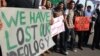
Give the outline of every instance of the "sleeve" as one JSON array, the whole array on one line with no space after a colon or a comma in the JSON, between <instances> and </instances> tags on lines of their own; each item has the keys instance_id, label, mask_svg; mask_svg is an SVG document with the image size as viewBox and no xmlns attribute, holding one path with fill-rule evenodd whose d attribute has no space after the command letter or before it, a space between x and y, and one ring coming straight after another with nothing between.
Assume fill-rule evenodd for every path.
<instances>
[{"instance_id":1,"label":"sleeve","mask_svg":"<svg viewBox=\"0 0 100 56\"><path fill-rule=\"evenodd\" d=\"M64 14L67 15L68 15L68 10L65 10Z\"/></svg>"},{"instance_id":2,"label":"sleeve","mask_svg":"<svg viewBox=\"0 0 100 56\"><path fill-rule=\"evenodd\" d=\"M6 0L7 2L7 6L10 7L14 7L16 3L14 2L17 0Z\"/></svg>"}]
</instances>

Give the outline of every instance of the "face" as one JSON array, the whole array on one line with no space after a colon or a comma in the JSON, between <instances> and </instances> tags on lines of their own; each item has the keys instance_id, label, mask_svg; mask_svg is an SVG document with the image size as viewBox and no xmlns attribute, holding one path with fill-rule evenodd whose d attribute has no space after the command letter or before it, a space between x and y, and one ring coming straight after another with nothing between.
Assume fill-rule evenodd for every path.
<instances>
[{"instance_id":1,"label":"face","mask_svg":"<svg viewBox=\"0 0 100 56\"><path fill-rule=\"evenodd\" d=\"M97 10L98 8L100 11L100 4L98 4L97 6Z\"/></svg>"},{"instance_id":2,"label":"face","mask_svg":"<svg viewBox=\"0 0 100 56\"><path fill-rule=\"evenodd\" d=\"M47 7L51 8L51 2L49 1L47 1Z\"/></svg>"},{"instance_id":3,"label":"face","mask_svg":"<svg viewBox=\"0 0 100 56\"><path fill-rule=\"evenodd\" d=\"M96 8L100 10L100 6L99 6Z\"/></svg>"},{"instance_id":4,"label":"face","mask_svg":"<svg viewBox=\"0 0 100 56\"><path fill-rule=\"evenodd\" d=\"M83 7L79 10L83 11L84 9L84 7Z\"/></svg>"},{"instance_id":5,"label":"face","mask_svg":"<svg viewBox=\"0 0 100 56\"><path fill-rule=\"evenodd\" d=\"M84 8L84 7L82 7L81 9L83 12Z\"/></svg>"},{"instance_id":6,"label":"face","mask_svg":"<svg viewBox=\"0 0 100 56\"><path fill-rule=\"evenodd\" d=\"M87 7L87 11L91 11L91 7Z\"/></svg>"},{"instance_id":7,"label":"face","mask_svg":"<svg viewBox=\"0 0 100 56\"><path fill-rule=\"evenodd\" d=\"M71 9L74 9L75 5L75 3L71 3L70 6Z\"/></svg>"},{"instance_id":8,"label":"face","mask_svg":"<svg viewBox=\"0 0 100 56\"><path fill-rule=\"evenodd\" d=\"M64 5L63 3L58 6L62 9L63 9Z\"/></svg>"}]
</instances>

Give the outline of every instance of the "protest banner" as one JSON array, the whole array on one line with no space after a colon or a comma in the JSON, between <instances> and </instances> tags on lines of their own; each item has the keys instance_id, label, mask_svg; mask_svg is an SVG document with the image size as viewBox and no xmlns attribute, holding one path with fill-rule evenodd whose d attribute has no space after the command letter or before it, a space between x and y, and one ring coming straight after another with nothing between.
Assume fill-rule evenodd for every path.
<instances>
[{"instance_id":1,"label":"protest banner","mask_svg":"<svg viewBox=\"0 0 100 56\"><path fill-rule=\"evenodd\" d=\"M55 18L54 19L54 23L55 24L51 25L51 37L52 37L60 33L65 31L65 29L63 19L64 19L63 15Z\"/></svg>"},{"instance_id":2,"label":"protest banner","mask_svg":"<svg viewBox=\"0 0 100 56\"><path fill-rule=\"evenodd\" d=\"M89 30L90 22L89 18L90 19L89 17L79 16L80 17L76 17L75 20L75 30L78 31L88 31Z\"/></svg>"},{"instance_id":3,"label":"protest banner","mask_svg":"<svg viewBox=\"0 0 100 56\"><path fill-rule=\"evenodd\" d=\"M3 27L1 31L0 32L0 43L2 50L3 56L38 56L42 53L50 48L54 45L54 41L53 43L50 32L50 26L49 21L51 18L51 11L49 10L41 10L35 9L19 8L0 8L0 20L2 21L3 25Z\"/></svg>"}]
</instances>

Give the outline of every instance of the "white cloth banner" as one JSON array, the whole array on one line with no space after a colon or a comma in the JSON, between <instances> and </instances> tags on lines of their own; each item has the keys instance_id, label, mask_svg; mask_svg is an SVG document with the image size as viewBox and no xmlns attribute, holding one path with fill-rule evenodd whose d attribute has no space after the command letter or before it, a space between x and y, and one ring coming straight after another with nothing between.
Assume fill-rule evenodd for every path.
<instances>
[{"instance_id":1,"label":"white cloth banner","mask_svg":"<svg viewBox=\"0 0 100 56\"><path fill-rule=\"evenodd\" d=\"M55 24L51 25L51 37L52 37L60 33L65 31L64 22L63 23L64 18L63 15L55 18L54 19L54 23Z\"/></svg>"}]
</instances>

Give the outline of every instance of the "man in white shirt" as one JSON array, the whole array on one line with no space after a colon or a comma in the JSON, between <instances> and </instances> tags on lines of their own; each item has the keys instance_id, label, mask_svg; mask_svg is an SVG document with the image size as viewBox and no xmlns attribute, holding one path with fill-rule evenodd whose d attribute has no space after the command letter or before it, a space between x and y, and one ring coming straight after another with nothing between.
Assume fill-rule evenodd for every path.
<instances>
[{"instance_id":1,"label":"man in white shirt","mask_svg":"<svg viewBox=\"0 0 100 56\"><path fill-rule=\"evenodd\" d=\"M66 37L65 38L69 39L69 36L71 36L70 47L71 45L71 50L75 52L77 52L77 50L75 48L75 37L74 24L74 13L75 3L76 2L72 1L68 4L68 9L66 9L64 15L65 19L64 20L66 29L65 34ZM66 53L68 53L67 50ZM67 41L67 40L66 39L66 41ZM66 45L67 45L67 44L66 43Z\"/></svg>"},{"instance_id":2,"label":"man in white shirt","mask_svg":"<svg viewBox=\"0 0 100 56\"><path fill-rule=\"evenodd\" d=\"M91 6L87 6L87 10L85 12L85 16L90 17L90 22L89 31L87 31L84 39L83 40L84 45L87 46L89 37L91 32L92 25L93 25L92 21L92 17L93 13L91 10Z\"/></svg>"},{"instance_id":3,"label":"man in white shirt","mask_svg":"<svg viewBox=\"0 0 100 56\"><path fill-rule=\"evenodd\" d=\"M85 12L85 16L91 17L93 13L92 14L91 7L92 6L87 6L87 10Z\"/></svg>"}]
</instances>

